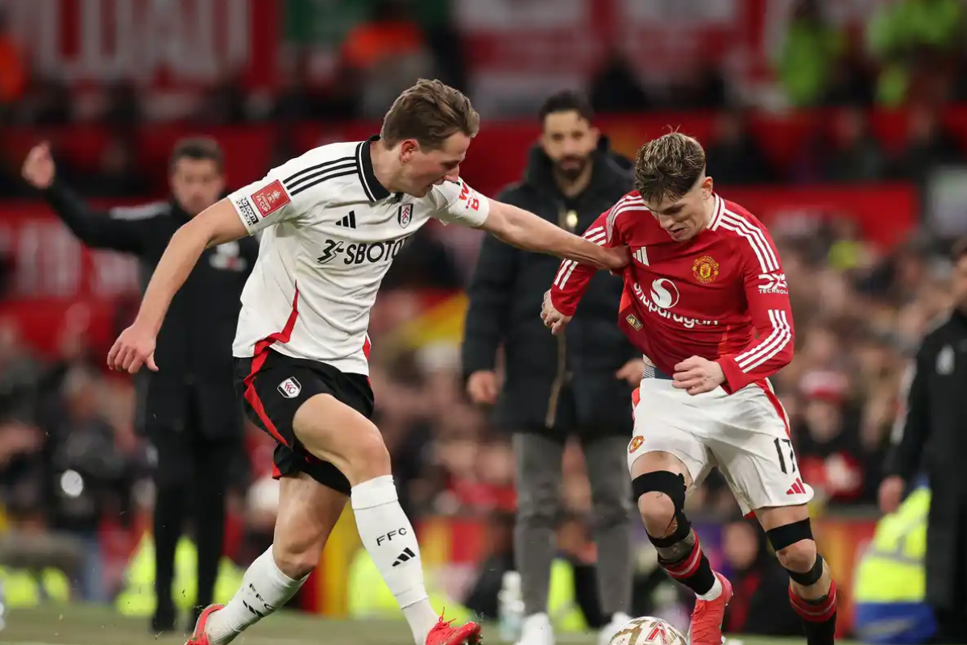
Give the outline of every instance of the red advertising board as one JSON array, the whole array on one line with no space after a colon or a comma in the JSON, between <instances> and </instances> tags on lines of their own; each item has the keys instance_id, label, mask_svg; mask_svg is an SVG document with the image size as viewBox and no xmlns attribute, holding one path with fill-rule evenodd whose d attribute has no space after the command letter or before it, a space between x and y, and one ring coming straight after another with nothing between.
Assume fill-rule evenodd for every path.
<instances>
[{"instance_id":1,"label":"red advertising board","mask_svg":"<svg viewBox=\"0 0 967 645\"><path fill-rule=\"evenodd\" d=\"M33 68L42 74L62 79L81 97L88 96L88 92L118 79L135 81L151 98L145 107L155 114L184 112L185 94L209 87L229 75L238 75L250 89L270 86L277 77L276 56L279 44L278 25L279 2L264 0L20 0L6 3L11 31L25 52ZM83 101L77 108L86 112Z\"/></svg>"},{"instance_id":2,"label":"red advertising board","mask_svg":"<svg viewBox=\"0 0 967 645\"><path fill-rule=\"evenodd\" d=\"M453 0L452 21L461 34L475 101L507 107L530 104L544 93L565 86L582 86L610 54L621 53L642 80L660 90L703 67L721 68L737 87L748 89L771 80L773 63L780 53L795 3L761 0L531 0ZM367 0L328 0L322 3L299 0L15 0L5 3L13 33L26 52L35 70L60 77L79 91L119 79L132 78L154 95L148 107L159 113L184 108L185 95L237 73L249 88L272 88L278 78L279 50L296 40L326 62L317 78L328 78L344 35L369 12ZM883 0L821 0L825 14L835 25L863 25ZM309 36L296 37L291 24L310 25Z\"/></svg>"},{"instance_id":3,"label":"red advertising board","mask_svg":"<svg viewBox=\"0 0 967 645\"><path fill-rule=\"evenodd\" d=\"M838 218L851 219L858 222L863 238L883 249L888 249L903 241L917 224L918 210L917 193L913 186L901 185L886 186L798 188L778 187L732 188L722 189L723 197L741 204L770 227L793 229L807 227L813 222Z\"/></svg>"}]
</instances>

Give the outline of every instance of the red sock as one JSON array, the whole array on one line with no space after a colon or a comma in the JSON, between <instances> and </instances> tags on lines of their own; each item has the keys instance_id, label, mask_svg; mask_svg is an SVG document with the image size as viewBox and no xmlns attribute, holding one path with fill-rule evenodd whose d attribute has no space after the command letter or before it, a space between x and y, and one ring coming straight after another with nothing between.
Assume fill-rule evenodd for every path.
<instances>
[{"instance_id":1,"label":"red sock","mask_svg":"<svg viewBox=\"0 0 967 645\"><path fill-rule=\"evenodd\" d=\"M668 562L659 558L659 563L672 578L693 590L697 594L701 595L709 592L713 587L715 579L708 560L701 548L699 539L696 534L696 541L690 552L684 557L674 562Z\"/></svg>"},{"instance_id":2,"label":"red sock","mask_svg":"<svg viewBox=\"0 0 967 645\"><path fill-rule=\"evenodd\" d=\"M793 590L791 586L789 588L790 601L793 608L800 617L807 622L820 623L828 621L836 613L837 605L837 598L835 581L831 581L830 589L826 597L820 600L806 600L799 597Z\"/></svg>"},{"instance_id":3,"label":"red sock","mask_svg":"<svg viewBox=\"0 0 967 645\"><path fill-rule=\"evenodd\" d=\"M807 645L833 645L835 635L837 603L837 598L835 581L831 581L830 589L826 597L818 600L805 600L798 596L790 586L789 590L790 602L794 611L803 619L803 625L807 638Z\"/></svg>"}]
</instances>

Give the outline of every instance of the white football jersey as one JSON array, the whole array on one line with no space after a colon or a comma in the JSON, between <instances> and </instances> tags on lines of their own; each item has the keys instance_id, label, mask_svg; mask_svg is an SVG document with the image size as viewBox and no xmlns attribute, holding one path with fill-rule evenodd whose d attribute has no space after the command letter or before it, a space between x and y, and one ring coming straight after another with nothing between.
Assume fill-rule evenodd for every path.
<instances>
[{"instance_id":1,"label":"white football jersey","mask_svg":"<svg viewBox=\"0 0 967 645\"><path fill-rule=\"evenodd\" d=\"M267 347L291 357L320 361L346 372L368 375L369 339L367 333L369 318L381 281L407 239L431 219L477 227L483 224L489 211L489 202L462 181L446 181L421 198L400 193L390 194L375 178L370 149L375 137L363 142L336 143L319 147L270 171L266 177L228 196L250 234L262 231L259 256L241 296L242 304L233 351L235 357L252 357Z\"/></svg>"}]
</instances>

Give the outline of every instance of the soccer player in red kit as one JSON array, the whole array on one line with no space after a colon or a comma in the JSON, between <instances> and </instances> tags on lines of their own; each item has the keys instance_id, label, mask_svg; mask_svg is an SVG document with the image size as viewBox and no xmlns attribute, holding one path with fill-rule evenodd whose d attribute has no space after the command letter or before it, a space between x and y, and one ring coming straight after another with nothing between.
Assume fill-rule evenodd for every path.
<instances>
[{"instance_id":1,"label":"soccer player in red kit","mask_svg":"<svg viewBox=\"0 0 967 645\"><path fill-rule=\"evenodd\" d=\"M623 271L624 291L617 323L645 356L647 366L635 398L635 432L629 446L629 466L642 521L667 573L697 594L689 633L693 645L721 645L723 613L733 593L727 578L713 571L683 510L686 494L716 466L722 471L744 513L754 511L791 579L789 592L791 604L803 620L808 645L833 644L836 615L836 587L813 539L807 505L813 494L798 471L786 416L767 379L792 360L794 332L785 274L768 230L747 210L714 194L712 177L707 177L705 152L694 138L672 132L641 147L636 157L636 189L591 224L584 237L603 245L629 247L633 262ZM553 333L560 333L573 315L594 270L565 260L545 298L542 317Z\"/></svg>"}]
</instances>

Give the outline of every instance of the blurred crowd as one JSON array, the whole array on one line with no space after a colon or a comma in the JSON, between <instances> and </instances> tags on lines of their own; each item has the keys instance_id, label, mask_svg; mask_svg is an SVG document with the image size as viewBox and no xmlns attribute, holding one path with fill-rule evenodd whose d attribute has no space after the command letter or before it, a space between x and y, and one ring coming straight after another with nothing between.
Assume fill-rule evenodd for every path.
<instances>
[{"instance_id":1,"label":"blurred crowd","mask_svg":"<svg viewBox=\"0 0 967 645\"><path fill-rule=\"evenodd\" d=\"M646 82L633 60L618 50L606 56L585 83L596 112L722 109L753 101L793 107L899 105L914 99L934 104L967 100L967 60L965 6L960 0L905 0L875 3L866 24L857 29L833 19L835 4L812 0L794 0L786 33L772 56L777 91L751 96L731 78L722 61L712 60L671 81L657 85ZM248 91L235 70L225 70L219 82L189 105L180 118L203 125L230 124L271 120L377 118L413 77L435 77L466 91L471 88L464 42L454 20L454 3L449 0L365 0L358 5L335 53L329 80L321 86L312 81L314 42L311 34L285 50L276 91ZM100 122L123 128L145 120L149 112L133 79L120 79L104 87L94 101L75 102L61 79L35 71L0 14L0 123L58 125L79 121Z\"/></svg>"}]
</instances>

